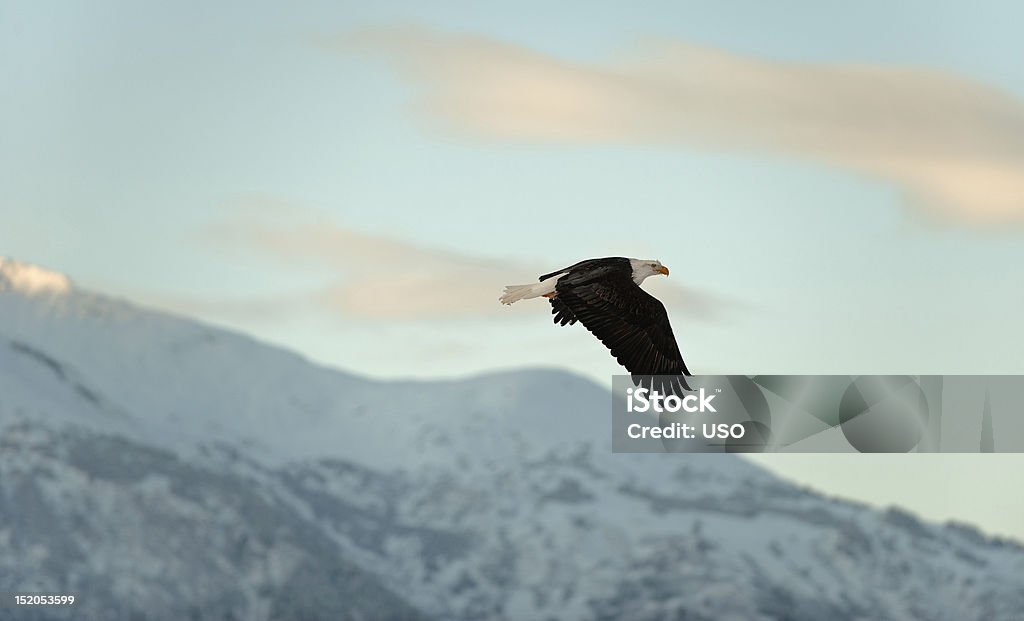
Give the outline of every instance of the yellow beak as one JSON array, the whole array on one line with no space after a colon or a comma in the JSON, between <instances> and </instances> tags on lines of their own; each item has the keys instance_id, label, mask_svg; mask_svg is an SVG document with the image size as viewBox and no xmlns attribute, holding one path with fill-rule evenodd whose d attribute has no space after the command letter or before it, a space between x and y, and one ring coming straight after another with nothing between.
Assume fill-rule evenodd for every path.
<instances>
[{"instance_id":1,"label":"yellow beak","mask_svg":"<svg viewBox=\"0 0 1024 621\"><path fill-rule=\"evenodd\" d=\"M657 268L657 272L664 275L668 276L670 272L668 268L664 266L661 266Z\"/></svg>"}]
</instances>

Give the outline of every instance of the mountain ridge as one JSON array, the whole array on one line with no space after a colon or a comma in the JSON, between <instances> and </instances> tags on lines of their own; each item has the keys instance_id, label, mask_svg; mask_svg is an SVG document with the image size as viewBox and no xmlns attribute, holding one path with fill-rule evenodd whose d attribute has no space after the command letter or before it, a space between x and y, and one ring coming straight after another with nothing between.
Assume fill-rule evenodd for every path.
<instances>
[{"instance_id":1,"label":"mountain ridge","mask_svg":"<svg viewBox=\"0 0 1024 621\"><path fill-rule=\"evenodd\" d=\"M807 621L814 619L1018 619L1024 604L1024 547L962 526L929 524L902 510L877 511L792 485L734 455L631 455L610 453L607 390L569 373L529 370L434 382L371 380L328 368L247 337L82 290L4 287L0 294L0 538L15 552L0 562L0 592L37 589L78 591L83 607L54 618L439 619L749 619Z\"/></svg>"}]
</instances>

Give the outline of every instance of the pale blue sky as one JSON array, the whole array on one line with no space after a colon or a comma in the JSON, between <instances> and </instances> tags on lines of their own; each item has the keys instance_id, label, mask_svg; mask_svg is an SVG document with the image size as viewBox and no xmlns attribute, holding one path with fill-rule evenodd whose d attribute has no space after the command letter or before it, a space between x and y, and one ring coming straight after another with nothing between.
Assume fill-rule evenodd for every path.
<instances>
[{"instance_id":1,"label":"pale blue sky","mask_svg":"<svg viewBox=\"0 0 1024 621\"><path fill-rule=\"evenodd\" d=\"M375 376L438 376L539 364L568 368L605 382L619 367L584 330L552 327L545 303L498 309L500 287L593 255L620 254L661 259L672 271L675 298L662 280L649 289L666 297L682 349L695 372L1023 373L1024 238L1019 219L1024 120L1024 40L1018 35L1024 7L1016 2L721 2L605 3L579 2L238 3L30 2L0 4L0 210L0 253L65 272L86 286L231 326L348 370ZM446 124L434 116L476 92L463 74L435 74L433 46L453 33L475 35L539 54L541 70L563 61L607 68L649 36L678 40L741 57L746 68L763 59L814 93L814 80L799 82L803 65L820 65L831 87L886 110L889 94L856 87L835 63L908 70L911 82L931 70L941 71L993 118L935 114L926 95L916 101L922 119L920 132L862 153L848 146L838 155L827 149L829 130L879 140L878 124L857 133L865 108L822 110L804 139L825 128L825 148L768 137L750 149L724 126L762 112L757 102L740 115L720 117L707 145L621 136L615 140L503 139L464 127L466 107ZM945 476L929 466L933 486L918 487L912 463L870 474L851 463L795 459L767 464L801 480L876 503L898 501L933 518L957 516L1024 537L1024 505L972 478L941 496ZM404 24L416 26L426 42L419 72L412 75L375 56L327 41ZM906 188L920 192L963 179L965 185L935 190L969 213L974 196L1009 207L1005 218L978 226L965 217L930 224L917 217ZM472 311L443 320L424 310L422 285L470 274L473 286L449 294ZM939 142L965 140L951 174L915 149L935 115ZM713 310L709 318L686 312L686 291L696 292ZM993 162L1009 171L994 184L970 175ZM398 311L403 298L414 308L406 317ZM423 106L437 92L451 99ZM881 162L892 152L911 161ZM745 94L761 96L755 79Z\"/></svg>"},{"instance_id":2,"label":"pale blue sky","mask_svg":"<svg viewBox=\"0 0 1024 621\"><path fill-rule=\"evenodd\" d=\"M1020 6L865 3L666 3L636 11L629 3L483 6L478 3L294 4L6 3L0 23L0 64L8 89L1 100L0 199L11 225L0 229L2 253L68 272L81 283L238 327L353 371L382 375L436 375L532 364L566 366L601 379L617 369L581 331L556 330L546 323L546 308L474 319L391 321L300 308L267 315L240 307L276 296L301 295L332 278L337 266L286 265L253 251L227 250L203 231L246 219L249 203L268 202L325 215L344 229L522 267L521 281L584 257L612 253L659 258L673 269L672 281L729 301L710 321L674 314L677 334L696 371L1020 372L1024 330L1014 316L1022 301L1024 238L1013 232L923 226L907 214L899 187L818 162L771 153L658 145L502 143L449 132L409 112L416 88L374 58L327 48L320 40L365 29L409 23L440 32L473 33L572 61L601 62L646 36L668 37L774 61L869 63L945 69L1019 95L1024 93L1024 44L1016 34ZM403 265L363 265L352 259L352 269L402 271Z\"/></svg>"}]
</instances>

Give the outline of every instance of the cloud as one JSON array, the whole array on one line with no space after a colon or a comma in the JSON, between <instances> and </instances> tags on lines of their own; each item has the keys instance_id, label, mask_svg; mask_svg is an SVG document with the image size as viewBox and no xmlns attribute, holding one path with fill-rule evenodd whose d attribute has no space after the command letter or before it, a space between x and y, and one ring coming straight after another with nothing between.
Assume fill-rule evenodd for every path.
<instances>
[{"instance_id":1,"label":"cloud","mask_svg":"<svg viewBox=\"0 0 1024 621\"><path fill-rule=\"evenodd\" d=\"M452 130L487 139L566 143L675 144L700 149L771 153L817 161L893 184L905 193L908 204L929 209L932 215L978 225L1024 222L1024 102L1005 91L950 73L922 68L849 64L817 64L764 60L669 40L650 40L636 47L629 57L601 63L572 62L482 37L441 33L421 28L397 28L362 32L331 42L336 49L382 54L403 75L418 86L414 102L418 110Z\"/></svg>"},{"instance_id":2,"label":"cloud","mask_svg":"<svg viewBox=\"0 0 1024 621\"><path fill-rule=\"evenodd\" d=\"M466 255L357 231L337 225L323 214L295 209L273 209L265 204L255 212L262 215L233 218L205 230L200 237L223 251L253 252L286 268L323 275L326 284L298 295L291 293L282 300L263 298L251 302L265 313L293 312L302 308L323 310L338 316L362 319L403 320L504 317L538 309L521 304L506 308L496 301L504 285L531 282L538 275L560 266L530 266ZM722 298L672 285L658 291L666 304L692 318L710 319L729 304ZM245 312L245 300L207 300L199 306L227 312Z\"/></svg>"}]
</instances>

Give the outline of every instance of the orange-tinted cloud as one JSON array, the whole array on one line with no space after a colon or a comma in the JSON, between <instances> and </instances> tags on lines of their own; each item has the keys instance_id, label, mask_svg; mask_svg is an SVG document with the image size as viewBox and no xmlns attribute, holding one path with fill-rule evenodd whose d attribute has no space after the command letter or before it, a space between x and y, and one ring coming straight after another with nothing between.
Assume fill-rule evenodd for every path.
<instances>
[{"instance_id":1,"label":"orange-tinted cloud","mask_svg":"<svg viewBox=\"0 0 1024 621\"><path fill-rule=\"evenodd\" d=\"M947 72L919 68L853 64L817 64L764 60L675 41L657 40L635 49L631 57L603 63L572 62L482 37L442 33L420 28L396 28L363 32L332 43L348 52L367 51L385 56L400 73L417 85L416 108L451 130L486 139L564 143L615 143L676 144L693 148L771 153L813 160L893 184L905 193L908 203L929 208L932 214L978 226L1024 220L1024 102L1003 90Z\"/></svg>"},{"instance_id":2,"label":"orange-tinted cloud","mask_svg":"<svg viewBox=\"0 0 1024 621\"><path fill-rule=\"evenodd\" d=\"M203 232L204 240L224 251L239 250L264 256L283 266L323 275L329 283L300 296L290 295L287 300L262 299L252 301L260 308L277 312L312 307L345 317L396 320L507 317L526 312L547 312L547 309L518 304L511 308L497 303L504 285L531 282L540 274L562 266L525 266L447 251L347 229L314 212L282 206L276 210L265 205L244 217L233 218ZM673 285L660 288L659 294L670 307L691 317L710 318L729 303L710 295ZM216 308L226 311L244 311L244 300L215 301Z\"/></svg>"}]
</instances>

